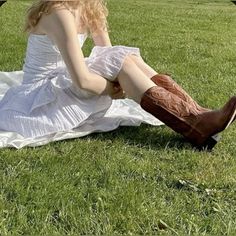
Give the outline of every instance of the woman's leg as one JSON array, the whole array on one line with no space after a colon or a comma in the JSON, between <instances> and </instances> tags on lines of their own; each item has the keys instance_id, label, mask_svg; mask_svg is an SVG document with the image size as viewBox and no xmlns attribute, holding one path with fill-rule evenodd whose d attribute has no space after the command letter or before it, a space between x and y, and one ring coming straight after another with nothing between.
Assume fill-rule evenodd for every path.
<instances>
[{"instance_id":1,"label":"woman's leg","mask_svg":"<svg viewBox=\"0 0 236 236\"><path fill-rule=\"evenodd\" d=\"M210 110L202 107L179 85L168 75L159 74L152 68L147 64L146 64L142 58L135 55L131 55L130 57L144 74L152 80L155 84L160 86L173 93L185 101L192 105L200 112L210 111Z\"/></svg>"},{"instance_id":2,"label":"woman's leg","mask_svg":"<svg viewBox=\"0 0 236 236\"><path fill-rule=\"evenodd\" d=\"M198 110L200 113L204 112L211 111L210 109L202 107L179 85L172 79L169 75L159 74L152 68L147 64L146 64L142 58L134 55L129 56L134 62L142 71L147 77L151 78L152 81L157 85L164 88L170 92L176 95L184 101L193 106L193 108ZM233 121L236 119L234 117Z\"/></svg>"},{"instance_id":3,"label":"woman's leg","mask_svg":"<svg viewBox=\"0 0 236 236\"><path fill-rule=\"evenodd\" d=\"M150 88L156 86L156 85L134 62L131 58L130 56L127 56L123 64L123 66L118 76L118 79L119 83L124 90L127 95L138 103L140 103L142 97L145 92Z\"/></svg>"},{"instance_id":4,"label":"woman's leg","mask_svg":"<svg viewBox=\"0 0 236 236\"><path fill-rule=\"evenodd\" d=\"M163 88L155 85L133 61L130 57L127 57L118 76L118 80L121 86L128 96L140 104L142 108L153 115L175 131L183 135L191 142L199 148L211 148L216 144L217 140L215 140L213 136L222 131L231 123L236 114L236 97L232 97L224 107L218 111L204 112L200 113L190 105L174 94Z\"/></svg>"},{"instance_id":5,"label":"woman's leg","mask_svg":"<svg viewBox=\"0 0 236 236\"><path fill-rule=\"evenodd\" d=\"M131 55L130 56L130 57L135 63L143 72L147 77L151 78L157 74L159 73L157 72L150 66L146 63L145 62L141 56Z\"/></svg>"}]
</instances>

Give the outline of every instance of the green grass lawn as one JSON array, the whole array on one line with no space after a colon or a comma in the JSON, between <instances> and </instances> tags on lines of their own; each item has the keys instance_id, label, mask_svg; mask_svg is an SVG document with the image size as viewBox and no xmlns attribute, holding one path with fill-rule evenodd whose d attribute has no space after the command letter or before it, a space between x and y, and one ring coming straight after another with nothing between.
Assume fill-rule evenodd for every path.
<instances>
[{"instance_id":1,"label":"green grass lawn","mask_svg":"<svg viewBox=\"0 0 236 236\"><path fill-rule=\"evenodd\" d=\"M125 235L151 234L156 235L236 235L236 124L223 133L223 138L212 153L194 151L181 137L166 127L155 127L144 125L138 127L123 127L111 133L95 134L83 138L52 143L38 148L25 148L18 150L7 148L0 150L0 235ZM226 0L108 0L111 40L116 44L139 47L145 60L159 72L168 72L197 100L203 105L213 108L221 106L231 96L236 94L236 6ZM27 38L21 30L24 20L24 15L29 1L10 1L0 9L0 71L21 70L25 53ZM92 45L90 41L85 45L84 52L88 55Z\"/></svg>"}]
</instances>

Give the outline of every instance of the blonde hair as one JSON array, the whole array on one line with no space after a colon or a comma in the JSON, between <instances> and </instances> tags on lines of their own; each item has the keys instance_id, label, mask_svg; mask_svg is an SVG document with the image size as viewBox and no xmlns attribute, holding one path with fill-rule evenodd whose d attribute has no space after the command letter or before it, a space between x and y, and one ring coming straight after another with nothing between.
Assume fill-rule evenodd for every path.
<instances>
[{"instance_id":1,"label":"blonde hair","mask_svg":"<svg viewBox=\"0 0 236 236\"><path fill-rule=\"evenodd\" d=\"M24 28L25 32L30 32L38 23L43 14L50 14L54 8L63 7L71 11L75 10L79 8L80 12L80 18L82 27L91 32L102 29L107 29L107 19L108 11L104 2L104 0L70 0L58 1L37 0L33 4L28 10L27 14L26 23Z\"/></svg>"}]
</instances>

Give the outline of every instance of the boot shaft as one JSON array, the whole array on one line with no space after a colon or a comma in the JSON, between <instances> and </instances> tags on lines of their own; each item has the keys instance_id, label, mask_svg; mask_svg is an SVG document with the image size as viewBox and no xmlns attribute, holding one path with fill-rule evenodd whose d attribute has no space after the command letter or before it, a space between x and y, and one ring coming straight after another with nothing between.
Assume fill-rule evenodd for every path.
<instances>
[{"instance_id":1,"label":"boot shaft","mask_svg":"<svg viewBox=\"0 0 236 236\"><path fill-rule=\"evenodd\" d=\"M160 120L172 129L186 137L189 141L195 145L199 146L203 145L206 141L211 143L211 137L222 131L235 119L236 113L236 97L231 98L222 109L208 112L200 112L174 94L168 91L163 88L158 86L154 86L146 91L143 96L140 104L142 108L146 111L150 113Z\"/></svg>"},{"instance_id":2,"label":"boot shaft","mask_svg":"<svg viewBox=\"0 0 236 236\"><path fill-rule=\"evenodd\" d=\"M154 76L151 79L155 84L166 89L168 91L174 94L184 101L188 103L190 105L195 109L196 109L200 112L203 112L210 111L210 109L207 109L200 106L185 90L178 84L168 75L162 74L158 74Z\"/></svg>"}]
</instances>

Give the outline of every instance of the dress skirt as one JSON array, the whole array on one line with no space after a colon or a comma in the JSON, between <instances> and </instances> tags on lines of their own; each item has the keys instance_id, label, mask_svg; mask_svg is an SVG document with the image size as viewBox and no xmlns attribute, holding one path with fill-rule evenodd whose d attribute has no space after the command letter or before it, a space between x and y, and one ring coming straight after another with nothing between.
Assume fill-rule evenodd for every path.
<instances>
[{"instance_id":1,"label":"dress skirt","mask_svg":"<svg viewBox=\"0 0 236 236\"><path fill-rule=\"evenodd\" d=\"M112 100L109 96L98 96L81 89L75 88L65 65L61 65L56 68L41 76L35 76L32 74L21 71L15 72L0 72L0 93L1 97L0 106L0 147L12 146L19 148L26 146L36 146L45 144L51 141L59 140L84 136L94 132L104 132L116 129L120 125L136 126L141 124L142 122L154 125L161 125L162 123L154 117L146 112L136 103L129 99ZM135 48L121 46L107 47L96 47L92 51L90 56L85 60L88 67L91 72L96 73L111 81L116 79L121 69L126 56L131 54L139 56L139 49Z\"/></svg>"}]
</instances>

